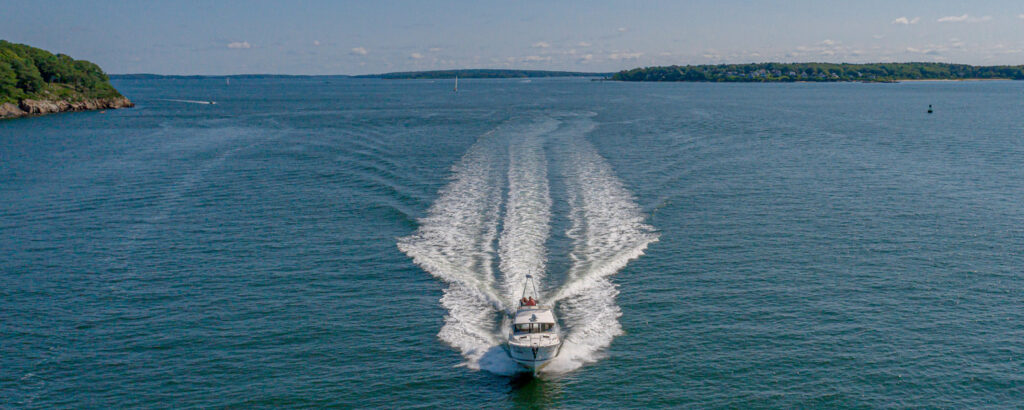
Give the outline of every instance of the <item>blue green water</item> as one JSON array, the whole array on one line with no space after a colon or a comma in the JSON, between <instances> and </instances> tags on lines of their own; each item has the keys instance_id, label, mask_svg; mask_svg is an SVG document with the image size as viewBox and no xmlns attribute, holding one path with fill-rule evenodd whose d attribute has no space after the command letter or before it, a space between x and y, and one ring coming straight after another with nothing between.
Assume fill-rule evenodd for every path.
<instances>
[{"instance_id":1,"label":"blue green water","mask_svg":"<svg viewBox=\"0 0 1024 410\"><path fill-rule=\"evenodd\" d=\"M114 85L139 105L135 109L65 114L0 122L0 407L491 407L967 407L1024 405L1024 127L1022 82L863 84L666 84L593 82L583 79L463 80L456 95L447 81L300 79L121 80ZM529 272L538 276L543 298L555 304L567 342L558 361L536 378L516 376L501 347L503 316ZM216 106L185 103L174 100L216 100Z\"/></svg>"}]
</instances>

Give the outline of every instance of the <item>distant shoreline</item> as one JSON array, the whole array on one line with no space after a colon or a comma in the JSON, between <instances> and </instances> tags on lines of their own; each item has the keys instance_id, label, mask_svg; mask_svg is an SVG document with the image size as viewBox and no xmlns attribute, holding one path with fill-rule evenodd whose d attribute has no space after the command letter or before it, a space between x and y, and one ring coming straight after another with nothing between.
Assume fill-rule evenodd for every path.
<instances>
[{"instance_id":1,"label":"distant shoreline","mask_svg":"<svg viewBox=\"0 0 1024 410\"><path fill-rule=\"evenodd\" d=\"M954 81L975 80L1024 80L1024 65L1012 66L974 66L958 64L912 62L908 63L867 63L863 64L833 63L765 63L644 67L621 71L612 76L611 80L645 82L869 82L886 83L907 81L942 80Z\"/></svg>"},{"instance_id":2,"label":"distant shoreline","mask_svg":"<svg viewBox=\"0 0 1024 410\"><path fill-rule=\"evenodd\" d=\"M170 75L143 73L113 74L108 75L111 79L122 80L169 79L253 79L324 78L389 79L453 79L457 77L464 79L534 78L560 78L571 77L594 78L608 78L612 76L613 72L601 73L562 71L532 70L499 69L458 69L450 70L395 72L375 74L351 75L330 74L320 75L255 74L201 75Z\"/></svg>"},{"instance_id":3,"label":"distant shoreline","mask_svg":"<svg viewBox=\"0 0 1024 410\"><path fill-rule=\"evenodd\" d=\"M604 73L561 71L504 69L455 69L451 70L416 71L406 72L396 72L380 74L363 75L353 76L355 78L407 79L453 79L457 77L465 79L506 78L541 78L564 77L609 77L614 73Z\"/></svg>"},{"instance_id":4,"label":"distant shoreline","mask_svg":"<svg viewBox=\"0 0 1024 410\"><path fill-rule=\"evenodd\" d=\"M898 80L895 82L958 82L991 81L1019 81L1012 78L965 78L961 79L908 79Z\"/></svg>"}]
</instances>

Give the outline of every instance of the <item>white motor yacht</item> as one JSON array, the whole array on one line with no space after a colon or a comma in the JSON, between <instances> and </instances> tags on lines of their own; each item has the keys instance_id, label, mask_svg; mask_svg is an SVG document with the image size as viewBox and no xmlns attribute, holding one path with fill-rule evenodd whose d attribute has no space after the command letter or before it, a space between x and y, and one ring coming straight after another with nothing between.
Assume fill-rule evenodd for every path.
<instances>
[{"instance_id":1,"label":"white motor yacht","mask_svg":"<svg viewBox=\"0 0 1024 410\"><path fill-rule=\"evenodd\" d=\"M508 351L511 358L527 370L535 373L548 364L558 355L561 345L559 330L552 306L541 305L535 297L537 293L531 275L527 275L528 282L523 292L523 296L516 311L511 317L512 323L511 330L508 337ZM528 296L527 292L532 284L534 294Z\"/></svg>"}]
</instances>

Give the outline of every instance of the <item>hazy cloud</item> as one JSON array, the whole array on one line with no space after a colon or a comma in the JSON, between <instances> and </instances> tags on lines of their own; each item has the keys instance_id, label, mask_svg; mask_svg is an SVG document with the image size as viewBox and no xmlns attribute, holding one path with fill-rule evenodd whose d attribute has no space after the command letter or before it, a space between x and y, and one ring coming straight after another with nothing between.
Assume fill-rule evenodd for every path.
<instances>
[{"instance_id":1,"label":"hazy cloud","mask_svg":"<svg viewBox=\"0 0 1024 410\"><path fill-rule=\"evenodd\" d=\"M617 30L618 32L623 33L627 32L628 30L628 28L626 27L619 27Z\"/></svg>"},{"instance_id":2,"label":"hazy cloud","mask_svg":"<svg viewBox=\"0 0 1024 410\"><path fill-rule=\"evenodd\" d=\"M907 25L919 23L920 17L915 17L911 19L910 19L906 17L899 17L892 21L891 24L898 24Z\"/></svg>"},{"instance_id":3,"label":"hazy cloud","mask_svg":"<svg viewBox=\"0 0 1024 410\"><path fill-rule=\"evenodd\" d=\"M970 17L966 14L965 14L961 16L949 16L943 17L938 19L937 22L963 22L965 21Z\"/></svg>"},{"instance_id":4,"label":"hazy cloud","mask_svg":"<svg viewBox=\"0 0 1024 410\"><path fill-rule=\"evenodd\" d=\"M907 47L906 50L907 52L920 54L933 55L937 55L941 54L941 50L928 48L924 49L920 49L912 47Z\"/></svg>"},{"instance_id":5,"label":"hazy cloud","mask_svg":"<svg viewBox=\"0 0 1024 410\"><path fill-rule=\"evenodd\" d=\"M645 54L641 52L622 52L620 53L612 53L608 55L608 58L614 60L633 60L637 59Z\"/></svg>"},{"instance_id":6,"label":"hazy cloud","mask_svg":"<svg viewBox=\"0 0 1024 410\"><path fill-rule=\"evenodd\" d=\"M582 41L576 44L579 47L590 47L592 44L588 42ZM1021 18L1024 18L1024 14L1023 15L1022 13Z\"/></svg>"},{"instance_id":7,"label":"hazy cloud","mask_svg":"<svg viewBox=\"0 0 1024 410\"><path fill-rule=\"evenodd\" d=\"M550 46L550 44L546 42L542 41L535 43L531 46L534 48L549 48Z\"/></svg>"},{"instance_id":8,"label":"hazy cloud","mask_svg":"<svg viewBox=\"0 0 1024 410\"><path fill-rule=\"evenodd\" d=\"M235 49L247 49L251 48L251 44L246 41L242 41L244 42L232 42L228 44L227 45L228 48Z\"/></svg>"},{"instance_id":9,"label":"hazy cloud","mask_svg":"<svg viewBox=\"0 0 1024 410\"><path fill-rule=\"evenodd\" d=\"M313 43L314 46L320 46L321 44L321 42L317 40L314 40Z\"/></svg>"},{"instance_id":10,"label":"hazy cloud","mask_svg":"<svg viewBox=\"0 0 1024 410\"><path fill-rule=\"evenodd\" d=\"M992 20L992 16L971 17L967 14L959 16L946 16L938 19L937 22L944 23L956 23L960 22L975 23L986 22Z\"/></svg>"},{"instance_id":11,"label":"hazy cloud","mask_svg":"<svg viewBox=\"0 0 1024 410\"><path fill-rule=\"evenodd\" d=\"M442 50L443 49L436 47L434 47L429 49L430 52L438 52Z\"/></svg>"},{"instance_id":12,"label":"hazy cloud","mask_svg":"<svg viewBox=\"0 0 1024 410\"><path fill-rule=\"evenodd\" d=\"M409 55L410 58L415 59L421 59L424 57L421 53L415 52Z\"/></svg>"},{"instance_id":13,"label":"hazy cloud","mask_svg":"<svg viewBox=\"0 0 1024 410\"><path fill-rule=\"evenodd\" d=\"M521 61L526 62L546 62L551 61L552 58L549 56L543 56L532 55L521 58Z\"/></svg>"},{"instance_id":14,"label":"hazy cloud","mask_svg":"<svg viewBox=\"0 0 1024 410\"><path fill-rule=\"evenodd\" d=\"M368 53L367 49L363 47L356 47L351 49L351 54L360 55L367 55Z\"/></svg>"}]
</instances>

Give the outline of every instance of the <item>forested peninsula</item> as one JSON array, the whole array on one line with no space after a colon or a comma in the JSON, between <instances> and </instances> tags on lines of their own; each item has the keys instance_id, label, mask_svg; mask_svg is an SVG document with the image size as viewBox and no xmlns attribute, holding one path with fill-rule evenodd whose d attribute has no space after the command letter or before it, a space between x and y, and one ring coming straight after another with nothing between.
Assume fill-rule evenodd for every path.
<instances>
[{"instance_id":1,"label":"forested peninsula","mask_svg":"<svg viewBox=\"0 0 1024 410\"><path fill-rule=\"evenodd\" d=\"M941 63L883 63L861 64L807 63L755 63L745 64L666 66L639 68L621 71L611 76L611 80L626 81L677 81L700 82L895 82L906 80L935 80L1024 79L1024 66L977 66Z\"/></svg>"},{"instance_id":2,"label":"forested peninsula","mask_svg":"<svg viewBox=\"0 0 1024 410\"><path fill-rule=\"evenodd\" d=\"M75 60L64 54L53 54L45 50L21 44L0 40L0 119L69 111L77 111L131 107L134 105L111 85L107 76L97 64L82 60Z\"/></svg>"}]
</instances>

